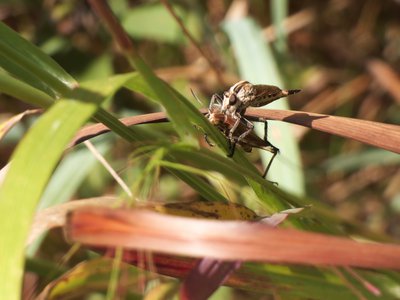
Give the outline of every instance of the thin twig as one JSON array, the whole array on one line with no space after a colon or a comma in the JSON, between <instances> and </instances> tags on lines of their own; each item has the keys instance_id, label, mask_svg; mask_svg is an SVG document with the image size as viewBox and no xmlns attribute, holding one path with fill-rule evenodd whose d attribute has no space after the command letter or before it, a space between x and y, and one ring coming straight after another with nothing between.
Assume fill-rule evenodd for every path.
<instances>
[{"instance_id":1,"label":"thin twig","mask_svg":"<svg viewBox=\"0 0 400 300\"><path fill-rule=\"evenodd\" d=\"M106 160L98 151L90 141L85 141L84 143L86 147L90 150L95 157L104 167L116 181L130 198L134 198L133 197L132 193L129 188L123 180L111 166Z\"/></svg>"},{"instance_id":2,"label":"thin twig","mask_svg":"<svg viewBox=\"0 0 400 300\"><path fill-rule=\"evenodd\" d=\"M181 19L175 12L170 4L169 4L168 0L160 0L161 2L166 8L179 25L184 34L190 41L208 63L210 67L214 72L216 75L217 79L222 86L226 86L220 71L216 66L217 65L215 61L208 56L207 54L197 42L191 34L187 29L183 23Z\"/></svg>"},{"instance_id":3,"label":"thin twig","mask_svg":"<svg viewBox=\"0 0 400 300\"><path fill-rule=\"evenodd\" d=\"M305 9L284 19L283 24L284 34L288 35L292 33L297 30L299 30L312 23L315 19L315 11L312 9ZM265 38L268 42L273 42L276 38L276 29L274 25L271 25L264 29L263 29L262 33Z\"/></svg>"},{"instance_id":4,"label":"thin twig","mask_svg":"<svg viewBox=\"0 0 400 300\"><path fill-rule=\"evenodd\" d=\"M130 38L123 28L118 20L113 13L106 1L102 0L88 0L90 5L96 13L104 22L113 36L113 37L123 52L130 53L136 53L132 42Z\"/></svg>"},{"instance_id":5,"label":"thin twig","mask_svg":"<svg viewBox=\"0 0 400 300\"><path fill-rule=\"evenodd\" d=\"M340 270L339 268L335 267L331 269L343 282L356 297L360 300L367 300L357 288L348 280L347 279Z\"/></svg>"},{"instance_id":6,"label":"thin twig","mask_svg":"<svg viewBox=\"0 0 400 300\"><path fill-rule=\"evenodd\" d=\"M356 279L361 283L362 283L365 288L371 293L375 296L381 296L381 291L374 285L373 284L362 277L352 268L348 267L344 267L345 270Z\"/></svg>"}]
</instances>

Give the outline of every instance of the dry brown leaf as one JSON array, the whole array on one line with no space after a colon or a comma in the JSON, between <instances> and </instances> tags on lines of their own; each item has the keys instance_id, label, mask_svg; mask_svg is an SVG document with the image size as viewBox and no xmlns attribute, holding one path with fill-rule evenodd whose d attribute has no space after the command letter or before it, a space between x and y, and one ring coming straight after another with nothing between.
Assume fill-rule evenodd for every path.
<instances>
[{"instance_id":1,"label":"dry brown leaf","mask_svg":"<svg viewBox=\"0 0 400 300\"><path fill-rule=\"evenodd\" d=\"M22 118L26 116L40 113L43 110L39 109L33 109L31 110L27 110L23 112L12 117L3 123L0 124L0 140L12 129L14 125L18 123Z\"/></svg>"},{"instance_id":2,"label":"dry brown leaf","mask_svg":"<svg viewBox=\"0 0 400 300\"><path fill-rule=\"evenodd\" d=\"M394 69L385 62L381 60L376 59L370 60L367 64L367 68L368 70L378 83L384 90L388 91L397 103L400 103L400 79L398 74L394 70Z\"/></svg>"},{"instance_id":3,"label":"dry brown leaf","mask_svg":"<svg viewBox=\"0 0 400 300\"><path fill-rule=\"evenodd\" d=\"M252 120L260 118L282 121L307 127L332 134L352 139L400 154L400 126L356 119L296 111L282 110L254 109L248 108L246 114L247 117ZM168 121L166 114L162 112L148 114L128 117L119 120L127 126L149 123L165 122ZM71 147L91 138L110 131L107 127L102 124L97 124L84 127L74 138L68 146ZM206 113L206 109L202 109L201 112Z\"/></svg>"},{"instance_id":4,"label":"dry brown leaf","mask_svg":"<svg viewBox=\"0 0 400 300\"><path fill-rule=\"evenodd\" d=\"M69 212L75 209L85 207L93 207L106 206L110 207L115 205L118 203L118 199L115 197L97 197L99 198L94 198L72 201L57 205L44 209L40 211L35 215L34 220L32 224L31 229L26 245L30 245L35 239L46 231L56 227L60 227L65 224L66 216Z\"/></svg>"},{"instance_id":5,"label":"dry brown leaf","mask_svg":"<svg viewBox=\"0 0 400 300\"><path fill-rule=\"evenodd\" d=\"M66 234L70 240L91 246L108 247L119 247L197 257L209 257L224 260L261 261L276 263L291 263L313 265L348 266L372 268L400 269L400 246L392 244L361 243L345 238L300 231L292 229L277 229L261 223L250 222L201 220L172 216L168 216L141 210L134 210L93 208L91 209L82 209L72 212L67 219Z\"/></svg>"},{"instance_id":6,"label":"dry brown leaf","mask_svg":"<svg viewBox=\"0 0 400 300\"><path fill-rule=\"evenodd\" d=\"M242 261L226 261L206 257L201 259L187 275L183 281L179 291L181 299L190 299L195 300L208 299L217 288L226 282L232 273L239 269L242 265ZM304 208L296 208L276 213L269 217L264 218L260 221L272 227L276 227L286 219L291 214L295 214L301 212Z\"/></svg>"},{"instance_id":7,"label":"dry brown leaf","mask_svg":"<svg viewBox=\"0 0 400 300\"><path fill-rule=\"evenodd\" d=\"M248 109L246 115L252 118L263 118L283 121L298 125L305 126L321 131L351 139L397 153L400 153L400 126L376 122L355 119L351 118L341 117L298 111L274 110L270 110Z\"/></svg>"}]
</instances>

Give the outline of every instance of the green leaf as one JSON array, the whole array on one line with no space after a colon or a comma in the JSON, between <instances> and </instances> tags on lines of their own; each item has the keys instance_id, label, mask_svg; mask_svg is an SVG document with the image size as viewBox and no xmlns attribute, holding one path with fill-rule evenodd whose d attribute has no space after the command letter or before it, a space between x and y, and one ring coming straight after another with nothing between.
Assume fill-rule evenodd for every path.
<instances>
[{"instance_id":1,"label":"green leaf","mask_svg":"<svg viewBox=\"0 0 400 300\"><path fill-rule=\"evenodd\" d=\"M21 37L7 26L0 22L0 51L0 66L18 78L52 96L63 94L76 85L76 81L62 68L52 59L35 46Z\"/></svg>"},{"instance_id":2,"label":"green leaf","mask_svg":"<svg viewBox=\"0 0 400 300\"><path fill-rule=\"evenodd\" d=\"M71 199L71 198L88 174L93 168L98 161L90 151L85 147L83 148L69 153L57 167L46 188L41 198L37 207L37 211L65 202ZM43 241L44 235L34 240L27 250L27 255L33 257ZM104 141L95 144L96 149L103 155L108 151L111 146L109 142Z\"/></svg>"},{"instance_id":3,"label":"green leaf","mask_svg":"<svg viewBox=\"0 0 400 300\"><path fill-rule=\"evenodd\" d=\"M101 291L107 291L110 280L110 275L114 262L112 259L102 259L95 259L81 263L59 278L50 283L41 294L42 299L63 299L72 295L79 299L85 298L84 295L89 295L92 290ZM138 272L136 268L122 263L120 271L125 275L127 280L119 281L119 287L122 287L122 281L124 283L125 288L133 288L138 280Z\"/></svg>"},{"instance_id":4,"label":"green leaf","mask_svg":"<svg viewBox=\"0 0 400 300\"><path fill-rule=\"evenodd\" d=\"M63 152L65 147L75 133L80 127L96 110L101 98L92 94L91 102L76 101L89 92L79 90L72 93L70 97L55 104L46 112L28 132L21 142L12 156L11 165L6 177L0 189L0 211L9 213L3 214L0 226L0 235L2 239L0 250L0 289L5 299L20 299L21 284L22 280L24 249L29 227L37 204L50 177Z\"/></svg>"},{"instance_id":5,"label":"green leaf","mask_svg":"<svg viewBox=\"0 0 400 300\"><path fill-rule=\"evenodd\" d=\"M380 149L371 149L365 151L352 154L352 153L337 156L330 159L323 164L324 169L325 169L329 172L338 172L336 171L347 172L354 171L362 168L374 166L391 165L396 165L400 164L400 156L395 153Z\"/></svg>"},{"instance_id":6,"label":"green leaf","mask_svg":"<svg viewBox=\"0 0 400 300\"><path fill-rule=\"evenodd\" d=\"M165 42L175 44L180 44L184 42L185 38L179 26L176 21L162 4L156 3L157 4L146 5L142 5L136 8L130 10L122 17L122 25L131 37L142 39L152 39L161 42ZM188 30L193 32L196 27L192 26L196 24L190 20L190 14L186 12L178 6L174 6L173 8L176 13L182 20L186 26L189 25Z\"/></svg>"},{"instance_id":7,"label":"green leaf","mask_svg":"<svg viewBox=\"0 0 400 300\"><path fill-rule=\"evenodd\" d=\"M4 72L0 71L0 91L4 93L12 96L16 98L24 101L27 103L44 108L48 107L54 103L54 99L47 94L40 90L32 86L12 77Z\"/></svg>"},{"instance_id":8,"label":"green leaf","mask_svg":"<svg viewBox=\"0 0 400 300\"><path fill-rule=\"evenodd\" d=\"M228 151L226 140L223 136L199 111L196 107L178 92L169 86L155 75L141 59L139 59L134 64L138 66L141 71L141 75L132 74L132 77L126 82L125 87L142 94L151 99L159 103L165 107L169 116L169 118L173 123L176 129L184 138L187 133L197 134L194 130L191 122L201 127L208 134L210 138L216 142L219 147Z\"/></svg>"},{"instance_id":9,"label":"green leaf","mask_svg":"<svg viewBox=\"0 0 400 300\"><path fill-rule=\"evenodd\" d=\"M283 23L288 14L288 0L273 0L269 3L271 3L271 15L275 29L277 40L275 44L280 53L282 53L287 50L286 39L286 35Z\"/></svg>"}]
</instances>

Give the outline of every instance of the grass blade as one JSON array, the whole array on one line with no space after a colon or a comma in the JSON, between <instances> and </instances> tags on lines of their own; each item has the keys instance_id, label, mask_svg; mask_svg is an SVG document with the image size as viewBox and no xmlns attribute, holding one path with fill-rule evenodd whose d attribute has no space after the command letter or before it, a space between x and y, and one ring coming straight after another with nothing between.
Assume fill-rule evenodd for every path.
<instances>
[{"instance_id":1,"label":"grass blade","mask_svg":"<svg viewBox=\"0 0 400 300\"><path fill-rule=\"evenodd\" d=\"M0 51L0 66L12 74L29 84L53 96L59 95L65 93L76 85L76 81L62 68L52 59L35 46L21 37L7 26L0 22Z\"/></svg>"},{"instance_id":2,"label":"grass blade","mask_svg":"<svg viewBox=\"0 0 400 300\"><path fill-rule=\"evenodd\" d=\"M87 103L76 101L80 96L78 91L75 97L57 102L47 113L46 112L21 141L13 156L10 168L0 190L0 211L4 212L0 226L0 234L2 241L0 248L0 260L2 267L0 271L0 289L5 299L20 299L25 241L27 237L29 228L35 208L51 174L71 137L79 128L97 109L96 103Z\"/></svg>"},{"instance_id":3,"label":"grass blade","mask_svg":"<svg viewBox=\"0 0 400 300\"><path fill-rule=\"evenodd\" d=\"M283 85L277 66L271 51L268 46L263 40L262 34L260 29L251 19L236 19L234 20L227 20L224 24L224 29L228 35L234 48L241 77L253 83L259 83L276 85L282 87ZM304 178L300 167L301 163L298 147L290 128L287 124L270 124L270 128L273 126L270 137L271 142L280 149L280 153L275 160L271 168L271 175L270 179L279 183L280 187L288 191L297 195L304 195ZM279 109L288 109L287 101L283 99L270 104L268 107ZM264 164L268 163L270 157L268 154L261 152ZM255 128L259 128L257 124Z\"/></svg>"}]
</instances>

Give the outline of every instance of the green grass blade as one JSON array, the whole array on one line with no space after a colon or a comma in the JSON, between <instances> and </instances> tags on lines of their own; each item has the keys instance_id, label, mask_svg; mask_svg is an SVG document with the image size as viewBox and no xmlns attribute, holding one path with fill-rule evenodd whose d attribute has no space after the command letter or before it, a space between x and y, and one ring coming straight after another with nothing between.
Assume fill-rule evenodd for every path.
<instances>
[{"instance_id":1,"label":"green grass blade","mask_svg":"<svg viewBox=\"0 0 400 300\"><path fill-rule=\"evenodd\" d=\"M40 90L19 80L12 77L4 72L0 72L0 91L4 93L12 96L18 99L23 100L27 103L44 108L48 107L54 103L54 99L47 94Z\"/></svg>"},{"instance_id":2,"label":"green grass blade","mask_svg":"<svg viewBox=\"0 0 400 300\"><path fill-rule=\"evenodd\" d=\"M275 31L277 39L275 43L277 50L281 53L286 52L287 48L286 41L286 34L283 26L283 22L284 20L287 16L288 12L288 0L272 0L271 3L271 15L273 23L275 27Z\"/></svg>"},{"instance_id":3,"label":"green grass blade","mask_svg":"<svg viewBox=\"0 0 400 300\"><path fill-rule=\"evenodd\" d=\"M69 153L57 167L42 196L37 207L37 211L65 202L71 199L71 198L98 161L90 151L85 147L83 148ZM45 235L43 235L33 241L29 246L26 252L28 256L34 256L41 244ZM110 149L111 143L103 140L102 142L94 144L98 152L103 155Z\"/></svg>"},{"instance_id":4,"label":"green grass blade","mask_svg":"<svg viewBox=\"0 0 400 300\"><path fill-rule=\"evenodd\" d=\"M175 100L171 102L163 96L160 98L163 100L159 100L153 85L149 84L149 81L139 74L132 73L132 77L126 82L125 87L141 94L142 94L150 99L159 103L167 107L171 107L172 118L169 112L170 120L174 123L176 128L180 126L185 126L192 129L192 123L188 120L201 127L218 146L226 151L228 151L226 140L220 132L199 112L197 108L178 92L171 88L167 87L174 96L173 96ZM174 117L182 117L186 119L184 125L178 125L181 121L176 121ZM176 110L178 103L181 103L180 108ZM168 86L163 82L161 81L161 84ZM177 113L177 116L173 115ZM157 78L156 80L161 80Z\"/></svg>"},{"instance_id":5,"label":"green grass blade","mask_svg":"<svg viewBox=\"0 0 400 300\"><path fill-rule=\"evenodd\" d=\"M212 201L221 201L226 202L227 200L224 196L219 193L204 180L198 176L181 170L171 168L167 168L169 172L182 180L198 192L204 199Z\"/></svg>"},{"instance_id":6,"label":"green grass blade","mask_svg":"<svg viewBox=\"0 0 400 300\"><path fill-rule=\"evenodd\" d=\"M344 154L329 159L323 164L323 168L328 172L348 172L357 170L363 168L374 166L381 166L400 165L400 155L381 149L370 149L361 152Z\"/></svg>"},{"instance_id":7,"label":"green grass blade","mask_svg":"<svg viewBox=\"0 0 400 300\"><path fill-rule=\"evenodd\" d=\"M12 74L29 84L53 96L59 94L63 94L76 85L76 81L62 68L52 59L35 46L21 37L7 26L0 22L0 51L0 66Z\"/></svg>"},{"instance_id":8,"label":"green grass blade","mask_svg":"<svg viewBox=\"0 0 400 300\"><path fill-rule=\"evenodd\" d=\"M253 83L260 83L276 85L283 88L283 84L277 66L271 51L263 39L260 29L251 19L241 19L229 20L224 23L224 28L230 39L235 52L240 72L242 78L248 80ZM280 187L294 194L299 195L304 194L304 179L302 174L300 157L298 147L289 125L282 123L269 122L269 128L274 127L269 132L274 132L277 136L269 136L270 141L281 150L280 154L276 158L270 170L271 174L270 179L279 183ZM282 99L268 105L268 107L276 109L288 109L287 100ZM264 164L268 163L270 157L267 153L261 152ZM260 130L260 126L256 125L256 129Z\"/></svg>"},{"instance_id":9,"label":"green grass blade","mask_svg":"<svg viewBox=\"0 0 400 300\"><path fill-rule=\"evenodd\" d=\"M162 42L177 44L182 44L184 37L178 24L161 3L156 3L149 5L142 5L130 10L123 16L122 25L131 37L142 39L150 39ZM180 17L185 19L186 14L180 7L174 6L174 10Z\"/></svg>"},{"instance_id":10,"label":"green grass blade","mask_svg":"<svg viewBox=\"0 0 400 300\"><path fill-rule=\"evenodd\" d=\"M2 221L0 225L0 235L2 239L0 246L0 288L3 299L20 299L20 295L22 279L25 242L35 208L46 185L67 144L78 129L97 109L95 99L87 103L76 101L82 94L78 91L72 99L61 100L45 113L29 131L17 148L12 157L12 162L7 175L0 189L0 212L2 212Z\"/></svg>"}]
</instances>

